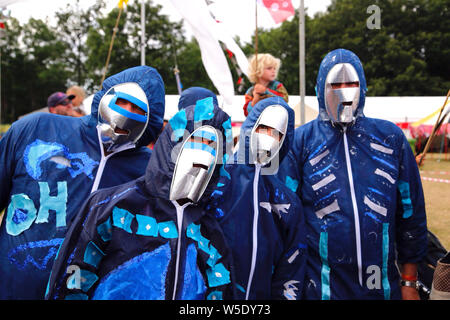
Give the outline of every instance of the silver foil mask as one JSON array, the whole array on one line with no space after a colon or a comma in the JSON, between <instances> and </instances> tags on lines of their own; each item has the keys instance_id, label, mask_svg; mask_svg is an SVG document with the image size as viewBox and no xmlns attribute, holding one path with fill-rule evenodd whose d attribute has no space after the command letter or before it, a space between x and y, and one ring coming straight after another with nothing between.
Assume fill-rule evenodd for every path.
<instances>
[{"instance_id":1,"label":"silver foil mask","mask_svg":"<svg viewBox=\"0 0 450 320\"><path fill-rule=\"evenodd\" d=\"M283 143L286 134L288 122L288 113L286 109L279 105L272 105L263 110L253 128L250 137L250 144L251 158L254 163L265 165L269 163L278 153Z\"/></svg>"},{"instance_id":2,"label":"silver foil mask","mask_svg":"<svg viewBox=\"0 0 450 320\"><path fill-rule=\"evenodd\" d=\"M210 126L202 126L194 131L184 142L177 158L171 185L169 198L172 200L188 199L194 203L198 202L206 189L213 174L217 159L219 136L216 130Z\"/></svg>"},{"instance_id":3,"label":"silver foil mask","mask_svg":"<svg viewBox=\"0 0 450 320\"><path fill-rule=\"evenodd\" d=\"M135 144L143 134L148 124L149 119L148 102L145 92L138 84L130 82L117 85L108 90L106 94L101 99L99 105L99 126L103 143L110 151L117 147L126 143L130 143ZM142 111L143 115L132 112L121 107L118 103L118 99L126 100Z\"/></svg>"},{"instance_id":4,"label":"silver foil mask","mask_svg":"<svg viewBox=\"0 0 450 320\"><path fill-rule=\"evenodd\" d=\"M353 122L355 112L358 106L360 95L359 77L354 67L348 63L339 63L332 67L327 76L325 83L325 104L327 112L332 122L335 123L347 124Z\"/></svg>"}]
</instances>

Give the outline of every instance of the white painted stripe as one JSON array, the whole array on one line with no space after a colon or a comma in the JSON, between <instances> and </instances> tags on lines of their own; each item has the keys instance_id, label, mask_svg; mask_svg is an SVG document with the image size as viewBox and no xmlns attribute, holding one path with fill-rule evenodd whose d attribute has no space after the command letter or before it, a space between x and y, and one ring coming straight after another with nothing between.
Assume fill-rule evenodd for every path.
<instances>
[{"instance_id":1,"label":"white painted stripe","mask_svg":"<svg viewBox=\"0 0 450 320\"><path fill-rule=\"evenodd\" d=\"M364 198L364 202L369 208L378 213L384 216L388 215L387 214L387 208L381 206L377 204L372 201L366 196Z\"/></svg>"},{"instance_id":2,"label":"white painted stripe","mask_svg":"<svg viewBox=\"0 0 450 320\"><path fill-rule=\"evenodd\" d=\"M329 150L326 150L326 151L320 154L309 161L312 166L316 165L319 162L326 156L330 153Z\"/></svg>"},{"instance_id":3,"label":"white painted stripe","mask_svg":"<svg viewBox=\"0 0 450 320\"><path fill-rule=\"evenodd\" d=\"M315 191L319 189L336 179L336 178L334 174L330 174L330 175L326 177L317 183L312 186L313 190Z\"/></svg>"},{"instance_id":4,"label":"white painted stripe","mask_svg":"<svg viewBox=\"0 0 450 320\"><path fill-rule=\"evenodd\" d=\"M333 200L335 201L331 204L315 212L316 216L320 219L322 219L324 216L336 211L339 211L340 209L337 200Z\"/></svg>"},{"instance_id":5,"label":"white painted stripe","mask_svg":"<svg viewBox=\"0 0 450 320\"><path fill-rule=\"evenodd\" d=\"M384 171L378 168L375 170L375 174L379 175L385 178L392 184L396 183L395 182L395 178L394 180L391 175Z\"/></svg>"},{"instance_id":6,"label":"white painted stripe","mask_svg":"<svg viewBox=\"0 0 450 320\"><path fill-rule=\"evenodd\" d=\"M290 263L291 264L295 259L298 255L299 254L299 250L297 249L288 259L288 263Z\"/></svg>"},{"instance_id":7,"label":"white painted stripe","mask_svg":"<svg viewBox=\"0 0 450 320\"><path fill-rule=\"evenodd\" d=\"M372 143L370 143L370 147L378 151L388 154L393 154L393 149L388 148L383 146L383 145Z\"/></svg>"}]
</instances>

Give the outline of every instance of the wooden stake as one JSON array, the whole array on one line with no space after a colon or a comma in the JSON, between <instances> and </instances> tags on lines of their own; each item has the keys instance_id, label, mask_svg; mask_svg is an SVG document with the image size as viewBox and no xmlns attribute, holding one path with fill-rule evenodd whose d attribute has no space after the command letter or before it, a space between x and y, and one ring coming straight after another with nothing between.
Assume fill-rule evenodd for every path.
<instances>
[{"instance_id":1,"label":"wooden stake","mask_svg":"<svg viewBox=\"0 0 450 320\"><path fill-rule=\"evenodd\" d=\"M440 122L441 115L447 103L448 99L450 95L450 90L449 90L446 97L445 101L439 113L438 117L434 126L432 132L422 153L419 161L418 166L420 166L430 146L432 141L438 130L437 130L439 125L441 121ZM444 117L446 115L445 113Z\"/></svg>"}]
</instances>

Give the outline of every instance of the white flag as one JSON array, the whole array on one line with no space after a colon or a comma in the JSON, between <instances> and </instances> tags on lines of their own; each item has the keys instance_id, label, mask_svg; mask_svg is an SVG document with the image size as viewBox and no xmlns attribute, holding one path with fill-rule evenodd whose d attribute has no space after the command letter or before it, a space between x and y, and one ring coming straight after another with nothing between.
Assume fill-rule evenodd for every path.
<instances>
[{"instance_id":1,"label":"white flag","mask_svg":"<svg viewBox=\"0 0 450 320\"><path fill-rule=\"evenodd\" d=\"M171 0L174 6L179 12L190 26L201 50L202 61L208 75L221 96L222 96L226 104L232 104L234 93L234 87L231 73L226 58L215 33L217 23L211 16L204 0Z\"/></svg>"}]
</instances>

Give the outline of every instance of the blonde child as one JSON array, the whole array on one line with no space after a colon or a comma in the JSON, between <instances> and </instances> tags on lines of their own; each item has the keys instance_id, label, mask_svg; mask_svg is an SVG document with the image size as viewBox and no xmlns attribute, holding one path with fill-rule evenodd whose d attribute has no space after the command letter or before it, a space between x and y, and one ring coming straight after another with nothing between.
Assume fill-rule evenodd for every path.
<instances>
[{"instance_id":1,"label":"blonde child","mask_svg":"<svg viewBox=\"0 0 450 320\"><path fill-rule=\"evenodd\" d=\"M268 97L277 96L281 97L288 103L288 94L286 89L282 83L276 80L281 63L280 59L276 58L269 54L265 53L254 55L249 59L249 70L248 70L250 82L254 84L253 86L249 88L245 94L245 103L243 109L246 117L254 105L259 101Z\"/></svg>"}]
</instances>

